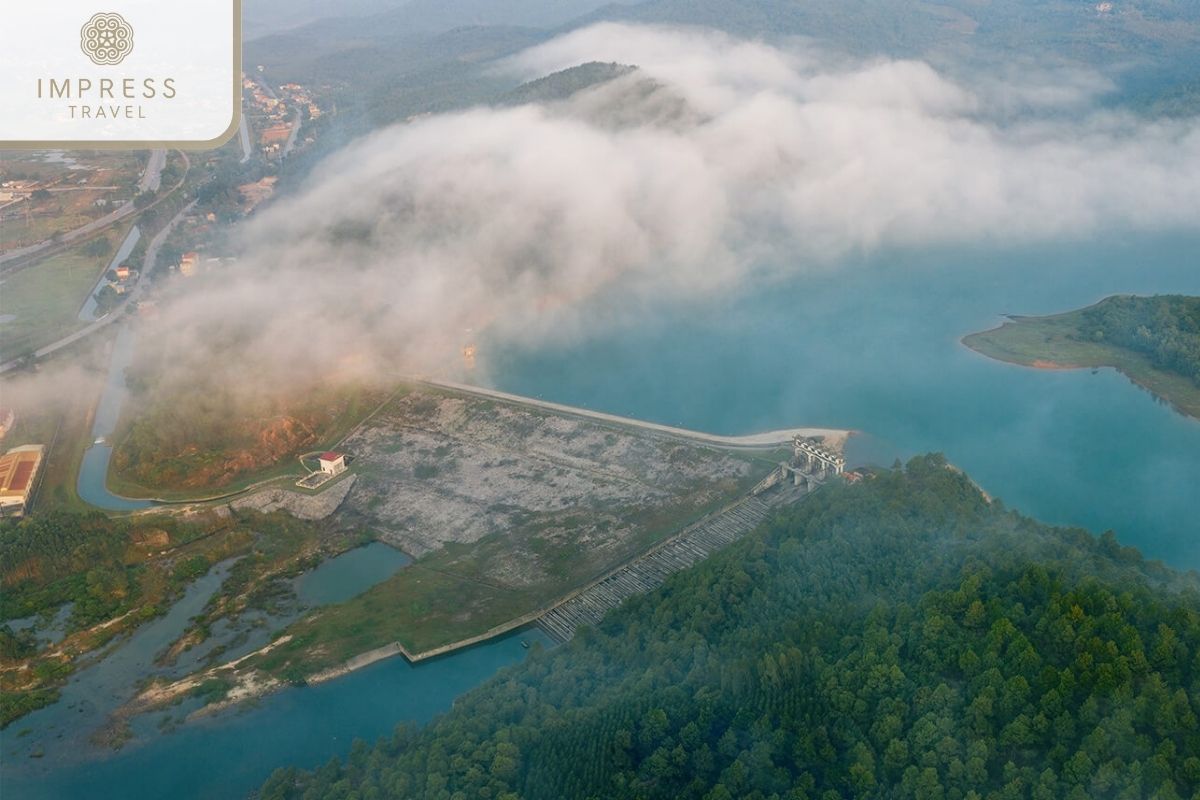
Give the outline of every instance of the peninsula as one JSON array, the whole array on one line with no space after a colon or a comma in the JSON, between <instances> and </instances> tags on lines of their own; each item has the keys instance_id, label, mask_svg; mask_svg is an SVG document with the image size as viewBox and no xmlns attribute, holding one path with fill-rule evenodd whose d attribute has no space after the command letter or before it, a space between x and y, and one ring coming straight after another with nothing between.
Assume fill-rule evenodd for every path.
<instances>
[{"instance_id":1,"label":"peninsula","mask_svg":"<svg viewBox=\"0 0 1200 800\"><path fill-rule=\"evenodd\" d=\"M207 713L289 683L320 683L386 657L402 655L412 661L426 660L534 623L556 642L570 639L577 627L595 625L605 612L748 534L776 512L843 474L842 449L849 431L821 428L797 428L743 436L722 436L680 429L443 381L413 379L404 384L340 440L335 461L348 461L349 478L315 495L281 487L259 489L229 503L232 517L251 509L268 513L288 498L315 498L344 486L322 516L324 529L364 533L414 557L411 565L347 601L317 608L273 633L271 642L260 649L172 681L153 681L123 714L161 707L202 690L208 701ZM222 616L218 612L197 621L177 649L197 644ZM233 616L254 605L235 602Z\"/></svg>"},{"instance_id":2,"label":"peninsula","mask_svg":"<svg viewBox=\"0 0 1200 800\"><path fill-rule=\"evenodd\" d=\"M1008 316L1009 321L997 328L965 336L962 341L967 347L994 359L1041 369L1063 369L1113 367L1187 416L1200 419L1200 297L1177 295L1145 297L1116 295L1083 309L1047 316Z\"/></svg>"}]
</instances>

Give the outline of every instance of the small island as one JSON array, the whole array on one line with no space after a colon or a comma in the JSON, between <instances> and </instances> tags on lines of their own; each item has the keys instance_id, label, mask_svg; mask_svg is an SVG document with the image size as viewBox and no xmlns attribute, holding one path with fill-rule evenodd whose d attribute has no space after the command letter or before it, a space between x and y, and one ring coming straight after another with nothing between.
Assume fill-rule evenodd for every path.
<instances>
[{"instance_id":1,"label":"small island","mask_svg":"<svg viewBox=\"0 0 1200 800\"><path fill-rule=\"evenodd\" d=\"M962 343L974 350L997 360L1043 369L1063 369L1113 367L1184 414L1200 419L1200 297L1169 295L1146 297L1114 295L1086 308L1042 317L1014 316L998 328L965 336Z\"/></svg>"}]
</instances>

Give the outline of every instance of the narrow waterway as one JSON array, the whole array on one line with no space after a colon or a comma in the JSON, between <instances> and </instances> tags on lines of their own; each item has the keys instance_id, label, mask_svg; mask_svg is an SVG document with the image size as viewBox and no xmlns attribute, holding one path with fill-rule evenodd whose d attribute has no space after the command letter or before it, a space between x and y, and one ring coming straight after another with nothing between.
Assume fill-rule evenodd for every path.
<instances>
[{"instance_id":1,"label":"narrow waterway","mask_svg":"<svg viewBox=\"0 0 1200 800\"><path fill-rule=\"evenodd\" d=\"M129 257L141 237L140 229L136 225L131 228L108 266L99 278L92 291L88 296L78 315L78 319L83 322L93 322L100 318L97 315L98 307L97 298L101 290L107 282L107 274L110 270L114 270Z\"/></svg>"},{"instance_id":2,"label":"narrow waterway","mask_svg":"<svg viewBox=\"0 0 1200 800\"><path fill-rule=\"evenodd\" d=\"M132 738L120 751L97 745L92 739L113 711L134 696L142 675L180 676L194 669L203 647L165 668L154 661L184 630L228 575L229 561L195 582L167 615L144 626L73 676L59 703L25 717L0 734L0 756L4 761L4 798L91 798L170 797L174 800L239 797L256 787L274 767L296 762L316 766L331 753L345 751L356 736L371 738L388 733L398 721L422 722L450 706L456 696L527 654L532 643L550 644L537 631L518 632L486 644L414 667L399 657L378 663L334 682L300 689L286 689L245 707L180 725L200 701L189 698L178 706L132 719ZM245 643L222 656L223 661L262 645L272 631L313 606L350 599L409 564L408 557L381 543L372 543L343 554L294 579L298 602L295 609L258 631L263 641ZM222 633L215 630L209 644L222 640ZM253 758L247 757L249 740L254 740Z\"/></svg>"},{"instance_id":3,"label":"narrow waterway","mask_svg":"<svg viewBox=\"0 0 1200 800\"><path fill-rule=\"evenodd\" d=\"M113 448L109 441L128 395L125 373L132 361L135 350L135 331L132 323L121 323L113 344L110 365L105 387L96 411L91 431L92 445L85 451L77 481L77 492L82 499L90 504L106 510L123 511L136 510L153 506L152 501L129 499L112 494L107 487L107 476Z\"/></svg>"}]
</instances>

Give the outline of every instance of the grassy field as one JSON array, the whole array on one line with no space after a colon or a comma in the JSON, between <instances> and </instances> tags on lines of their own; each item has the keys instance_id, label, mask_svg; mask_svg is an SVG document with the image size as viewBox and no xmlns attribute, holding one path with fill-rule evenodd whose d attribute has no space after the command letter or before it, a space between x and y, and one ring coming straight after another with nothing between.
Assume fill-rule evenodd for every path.
<instances>
[{"instance_id":1,"label":"grassy field","mask_svg":"<svg viewBox=\"0 0 1200 800\"><path fill-rule=\"evenodd\" d=\"M290 638L247 664L285 680L298 680L339 665L359 654L399 641L409 653L419 654L478 637L555 603L746 493L785 456L780 450L733 453L663 438L634 428L602 424L446 391L419 388L396 399L346 442L355 459L358 484L338 513L406 550L422 554L407 568L350 601L323 609L285 630ZM482 524L478 538L469 531Z\"/></svg>"},{"instance_id":2,"label":"grassy field","mask_svg":"<svg viewBox=\"0 0 1200 800\"><path fill-rule=\"evenodd\" d=\"M398 641L411 653L417 654L474 637L545 607L588 584L746 492L772 465L765 464L742 483L730 483L719 498L703 505L685 501L663 508L634 510L622 520L637 532L602 560L590 559L571 538L548 542L529 529L491 535L474 544L451 544L426 556L354 599L325 609L285 630L292 638L249 664L284 679L297 679L340 664L358 654ZM539 558L553 566L542 580L531 585L513 586L497 582L489 566L516 556L532 544L540 549Z\"/></svg>"},{"instance_id":3,"label":"grassy field","mask_svg":"<svg viewBox=\"0 0 1200 800\"><path fill-rule=\"evenodd\" d=\"M78 318L79 310L102 272L107 266L132 224L124 223L107 233L110 246L102 256L86 255L88 244L82 244L5 277L0 285L0 318L15 317L0 323L0 362L27 354L68 334L84 325Z\"/></svg>"},{"instance_id":4,"label":"grassy field","mask_svg":"<svg viewBox=\"0 0 1200 800\"><path fill-rule=\"evenodd\" d=\"M969 348L994 359L1035 368L1059 369L1111 367L1120 371L1137 384L1170 403L1174 408L1191 417L1200 418L1200 388L1186 377L1156 368L1145 355L1121 347L1079 338L1082 309L1061 314L1039 317L1012 317L1000 327L964 337L962 341Z\"/></svg>"}]
</instances>

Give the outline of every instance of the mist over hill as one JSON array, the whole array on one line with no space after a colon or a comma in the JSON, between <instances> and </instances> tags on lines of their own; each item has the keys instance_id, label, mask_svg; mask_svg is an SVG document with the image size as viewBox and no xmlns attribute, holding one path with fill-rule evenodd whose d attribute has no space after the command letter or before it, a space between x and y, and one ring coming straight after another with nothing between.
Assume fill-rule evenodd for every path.
<instances>
[{"instance_id":1,"label":"mist over hill","mask_svg":"<svg viewBox=\"0 0 1200 800\"><path fill-rule=\"evenodd\" d=\"M1177 575L1104 537L1098 541L1084 531L1046 527L988 501L937 455L918 457L859 486L827 488L691 570L676 574L657 592L632 600L559 650L537 653L468 695L423 730L402 725L373 746L358 741L348 756L312 772L279 769L262 789L262 800L295 800L337 796L551 798L780 799L887 798L1185 798L1200 788L1195 687L1200 667L1200 595L1195 574Z\"/></svg>"},{"instance_id":2,"label":"mist over hill","mask_svg":"<svg viewBox=\"0 0 1200 800\"><path fill-rule=\"evenodd\" d=\"M778 44L787 38L802 37L829 51L864 57L921 58L965 80L983 70L1003 76L1041 66L1072 66L1078 70L1092 70L1119 90L1115 100L1150 107L1159 95L1178 96L1200 68L1200 7L1161 0L1119 0L1105 4L1062 0L1023 0L983 4L967 0L914 4L843 0L653 0L636 3L599 3L582 0L562 4L533 0L515 3L486 3L470 0L446 4L423 0L389 6L387 11L361 16L356 12L330 14L318 21L249 44L247 62L266 65L279 80L316 80L352 83L359 94L378 94L378 87L411 82L415 67L437 64L455 74L454 82L440 81L447 93L466 92L469 103L478 100L478 85L501 91L506 89L490 82L485 62L533 43L602 22L700 27ZM445 109L446 99L438 109L407 105L403 113L388 115L380 104L374 118L385 121L421 111ZM458 28L478 29L466 39L444 36ZM1189 107L1195 109L1194 96L1188 96Z\"/></svg>"},{"instance_id":3,"label":"mist over hill","mask_svg":"<svg viewBox=\"0 0 1200 800\"><path fill-rule=\"evenodd\" d=\"M340 19L370 18L370 29L382 25L397 30L434 34L462 27L494 25L545 28L557 27L608 4L599 0L507 0L501 3L490 0L341 0L336 5L324 0L244 0L244 34L247 41L306 26L321 27L333 24Z\"/></svg>"}]
</instances>

